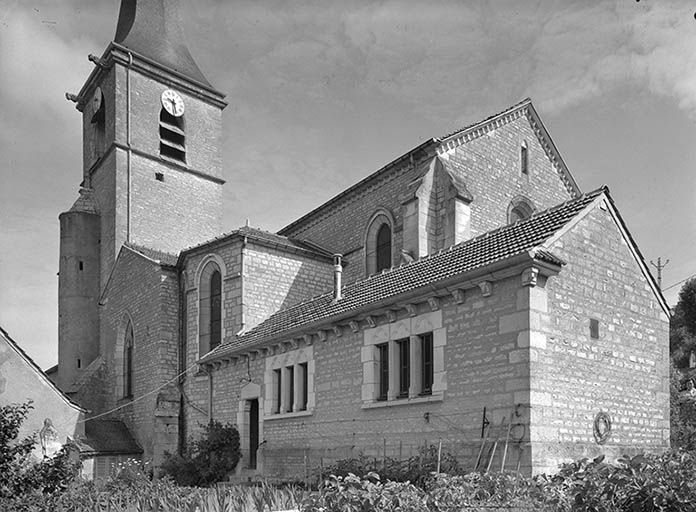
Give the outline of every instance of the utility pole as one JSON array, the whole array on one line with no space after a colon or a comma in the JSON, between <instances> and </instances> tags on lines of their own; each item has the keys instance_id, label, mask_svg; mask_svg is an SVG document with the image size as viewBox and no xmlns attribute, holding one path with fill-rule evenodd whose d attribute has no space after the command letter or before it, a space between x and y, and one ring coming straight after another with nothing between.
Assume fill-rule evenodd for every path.
<instances>
[{"instance_id":1,"label":"utility pole","mask_svg":"<svg viewBox=\"0 0 696 512\"><path fill-rule=\"evenodd\" d=\"M667 265L670 261L668 258L663 264L661 258L662 257L658 257L657 263L654 263L651 259L650 263L657 269L657 277L658 287L661 291L662 289L662 271Z\"/></svg>"}]
</instances>

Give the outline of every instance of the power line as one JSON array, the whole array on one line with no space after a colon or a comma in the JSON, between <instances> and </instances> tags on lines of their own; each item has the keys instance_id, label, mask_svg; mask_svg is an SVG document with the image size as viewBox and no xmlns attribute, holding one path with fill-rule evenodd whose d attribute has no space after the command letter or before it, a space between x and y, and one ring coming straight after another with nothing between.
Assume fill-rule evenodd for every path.
<instances>
[{"instance_id":1,"label":"power line","mask_svg":"<svg viewBox=\"0 0 696 512\"><path fill-rule=\"evenodd\" d=\"M696 274L694 274L689 276L684 279L673 284L668 287L667 287L662 290L663 292L671 289L683 283L692 278L696 277Z\"/></svg>"},{"instance_id":2,"label":"power line","mask_svg":"<svg viewBox=\"0 0 696 512\"><path fill-rule=\"evenodd\" d=\"M150 391L131 400L126 403L107 411L91 417L81 420L75 423L85 423L110 414L118 410L128 407L141 400L156 393L198 366L198 363L194 363L186 369L158 387Z\"/></svg>"}]
</instances>

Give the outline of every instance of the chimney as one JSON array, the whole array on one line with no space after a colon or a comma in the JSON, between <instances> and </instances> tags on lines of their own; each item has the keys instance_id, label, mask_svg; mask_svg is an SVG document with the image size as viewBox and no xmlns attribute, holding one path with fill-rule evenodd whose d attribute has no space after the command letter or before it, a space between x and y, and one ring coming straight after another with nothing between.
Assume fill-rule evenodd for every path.
<instances>
[{"instance_id":1,"label":"chimney","mask_svg":"<svg viewBox=\"0 0 696 512\"><path fill-rule=\"evenodd\" d=\"M342 297L342 254L333 254L334 266L334 301L339 301Z\"/></svg>"}]
</instances>

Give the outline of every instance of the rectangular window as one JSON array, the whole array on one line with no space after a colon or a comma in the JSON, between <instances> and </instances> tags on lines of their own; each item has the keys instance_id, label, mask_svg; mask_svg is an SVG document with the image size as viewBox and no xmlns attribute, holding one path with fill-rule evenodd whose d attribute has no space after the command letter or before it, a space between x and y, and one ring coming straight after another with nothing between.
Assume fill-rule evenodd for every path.
<instances>
[{"instance_id":1,"label":"rectangular window","mask_svg":"<svg viewBox=\"0 0 696 512\"><path fill-rule=\"evenodd\" d=\"M404 339L396 342L399 360L398 362L399 390L398 398L406 398L409 396L410 376L410 346L409 339Z\"/></svg>"},{"instance_id":2,"label":"rectangular window","mask_svg":"<svg viewBox=\"0 0 696 512\"><path fill-rule=\"evenodd\" d=\"M384 343L376 346L378 362L378 377L379 383L377 400L387 400L389 385L389 352L388 343Z\"/></svg>"},{"instance_id":3,"label":"rectangular window","mask_svg":"<svg viewBox=\"0 0 696 512\"><path fill-rule=\"evenodd\" d=\"M273 387L274 391L273 400L273 408L272 412L275 414L279 414L281 411L282 387L282 380L281 369L273 370Z\"/></svg>"},{"instance_id":4,"label":"rectangular window","mask_svg":"<svg viewBox=\"0 0 696 512\"><path fill-rule=\"evenodd\" d=\"M292 366L286 367L287 373L288 391L286 412L293 412L294 402L294 393L295 389L294 376L294 367Z\"/></svg>"},{"instance_id":5,"label":"rectangular window","mask_svg":"<svg viewBox=\"0 0 696 512\"><path fill-rule=\"evenodd\" d=\"M300 376L300 382L301 388L300 397L300 401L298 405L298 409L303 411L307 409L308 395L308 363L302 363L298 365Z\"/></svg>"},{"instance_id":6,"label":"rectangular window","mask_svg":"<svg viewBox=\"0 0 696 512\"><path fill-rule=\"evenodd\" d=\"M592 319L591 317L590 322L590 338L593 339L599 339L599 320L597 319Z\"/></svg>"},{"instance_id":7,"label":"rectangular window","mask_svg":"<svg viewBox=\"0 0 696 512\"><path fill-rule=\"evenodd\" d=\"M433 375L433 337L432 333L428 333L419 336L421 345L421 395L432 395Z\"/></svg>"}]
</instances>

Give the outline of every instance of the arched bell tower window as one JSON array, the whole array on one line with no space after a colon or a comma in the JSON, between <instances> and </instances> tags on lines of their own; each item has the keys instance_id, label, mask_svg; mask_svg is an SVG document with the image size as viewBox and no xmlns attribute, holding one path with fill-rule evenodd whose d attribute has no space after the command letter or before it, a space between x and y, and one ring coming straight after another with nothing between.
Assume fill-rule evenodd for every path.
<instances>
[{"instance_id":1,"label":"arched bell tower window","mask_svg":"<svg viewBox=\"0 0 696 512\"><path fill-rule=\"evenodd\" d=\"M185 129L184 115L175 116L162 107L160 113L159 131L160 135L160 155L164 157L184 163L186 162Z\"/></svg>"},{"instance_id":2,"label":"arched bell tower window","mask_svg":"<svg viewBox=\"0 0 696 512\"><path fill-rule=\"evenodd\" d=\"M385 210L381 210L374 214L368 226L365 241L366 267L366 272L368 276L386 269L391 268L393 260L393 242L392 238L393 228L393 220L391 214Z\"/></svg>"},{"instance_id":3,"label":"arched bell tower window","mask_svg":"<svg viewBox=\"0 0 696 512\"><path fill-rule=\"evenodd\" d=\"M222 341L222 323L223 318L222 303L222 274L220 268L214 261L209 261L203 268L200 274L199 283L199 354L203 355L217 347Z\"/></svg>"},{"instance_id":4,"label":"arched bell tower window","mask_svg":"<svg viewBox=\"0 0 696 512\"><path fill-rule=\"evenodd\" d=\"M533 203L527 198L522 196L518 196L512 200L508 208L508 223L511 224L531 217L535 210Z\"/></svg>"},{"instance_id":5,"label":"arched bell tower window","mask_svg":"<svg viewBox=\"0 0 696 512\"><path fill-rule=\"evenodd\" d=\"M134 335L132 322L129 319L125 331L124 345L123 364L123 375L124 397L133 397L133 357Z\"/></svg>"}]
</instances>

